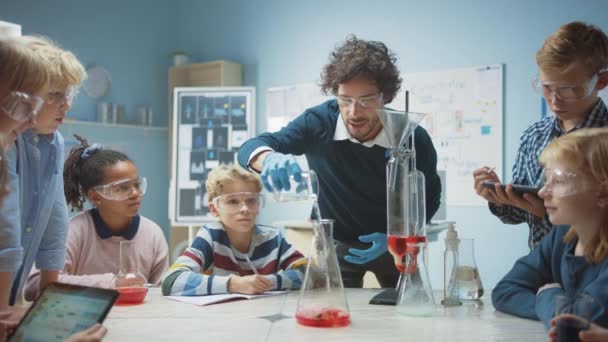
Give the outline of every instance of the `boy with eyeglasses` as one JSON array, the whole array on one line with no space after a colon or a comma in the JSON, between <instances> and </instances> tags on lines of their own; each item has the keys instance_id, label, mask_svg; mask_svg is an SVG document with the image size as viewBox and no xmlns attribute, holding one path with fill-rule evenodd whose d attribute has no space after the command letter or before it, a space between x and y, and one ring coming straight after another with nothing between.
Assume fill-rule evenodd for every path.
<instances>
[{"instance_id":1,"label":"boy with eyeglasses","mask_svg":"<svg viewBox=\"0 0 608 342\"><path fill-rule=\"evenodd\" d=\"M321 88L323 92L333 94L337 98L307 110L278 132L263 134L244 143L239 150L238 159L241 166L260 173L265 187L271 192L276 185L278 191L288 185L290 175L298 182L302 170L292 155L305 155L309 166L319 177L319 207L324 218L335 219L334 236L344 287L362 287L364 274L368 271L372 271L383 288L395 288L399 275L392 258L387 249L387 238L386 165L388 158L389 141L376 111L393 100L401 85L401 80L396 64L396 58L382 42L361 40L351 35L330 54L330 60L322 72ZM436 169L437 155L430 137L423 127L417 127L414 134L417 168L424 173L426 182L426 204L427 222L434 215L440 204L441 183Z\"/></svg>"},{"instance_id":2,"label":"boy with eyeglasses","mask_svg":"<svg viewBox=\"0 0 608 342\"><path fill-rule=\"evenodd\" d=\"M543 119L529 126L522 135L515 163L513 167L513 184L531 185L540 187L542 168L538 160L539 155L553 139L581 128L608 126L608 109L597 93L608 85L608 38L598 27L580 22L572 22L560 27L557 31L547 38L535 57L540 70L539 76L532 81L536 91L543 96L555 115ZM539 197L532 194L516 195L510 183L504 191L501 187L499 177L489 167L482 167L473 172L476 193L488 201L491 212L506 224L517 224L527 222L530 228L529 246L532 250L551 229L552 225L547 215L543 202ZM485 188L482 183L487 180L498 183L494 189Z\"/></svg>"},{"instance_id":3,"label":"boy with eyeglasses","mask_svg":"<svg viewBox=\"0 0 608 342\"><path fill-rule=\"evenodd\" d=\"M38 37L22 37L24 44L37 56L42 59L49 76L48 91L42 95L44 102L32 126L17 137L16 145L8 152L7 160L11 191L0 211L0 231L6 238L0 239L0 252L11 250L20 250L10 258L12 276L8 303L12 305L19 300L21 291L34 262L41 271L40 289L44 288L48 283L57 281L59 270L64 269L65 247L68 224L68 214L65 197L63 193L63 177L64 145L63 138L57 130L62 123L67 111L70 107L74 88L78 86L85 77L84 68L72 52L63 50L47 39Z\"/></svg>"},{"instance_id":4,"label":"boy with eyeglasses","mask_svg":"<svg viewBox=\"0 0 608 342\"><path fill-rule=\"evenodd\" d=\"M163 295L197 296L227 293L260 294L270 290L297 289L301 286L307 261L302 254L287 242L279 229L261 225L255 223L260 207L260 194L262 184L258 176L235 165L221 165L210 172L206 181L206 187L209 198L209 207L212 215L218 218L218 222L203 225L192 243L175 262L163 277L162 284Z\"/></svg>"}]
</instances>

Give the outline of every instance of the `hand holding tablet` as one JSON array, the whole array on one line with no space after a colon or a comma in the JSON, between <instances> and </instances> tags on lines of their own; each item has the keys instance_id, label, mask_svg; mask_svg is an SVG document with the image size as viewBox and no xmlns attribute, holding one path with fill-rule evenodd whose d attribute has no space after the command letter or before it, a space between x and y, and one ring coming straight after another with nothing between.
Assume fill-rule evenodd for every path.
<instances>
[{"instance_id":1,"label":"hand holding tablet","mask_svg":"<svg viewBox=\"0 0 608 342\"><path fill-rule=\"evenodd\" d=\"M56 283L51 283L44 290L40 296L31 306L8 339L10 341L66 341L70 336L88 329L93 329L97 323L102 323L119 294L114 290Z\"/></svg>"}]
</instances>

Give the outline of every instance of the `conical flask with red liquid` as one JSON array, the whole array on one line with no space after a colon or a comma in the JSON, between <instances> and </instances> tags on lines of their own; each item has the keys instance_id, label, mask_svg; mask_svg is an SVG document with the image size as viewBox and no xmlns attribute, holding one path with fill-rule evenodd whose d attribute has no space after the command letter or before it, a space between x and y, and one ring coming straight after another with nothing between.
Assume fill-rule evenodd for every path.
<instances>
[{"instance_id":1,"label":"conical flask with red liquid","mask_svg":"<svg viewBox=\"0 0 608 342\"><path fill-rule=\"evenodd\" d=\"M139 265L139 261L135 251L133 242L129 241L120 241L120 259L119 270L114 279L114 287L120 294L116 302L119 305L133 305L143 303L148 290L146 277L140 272Z\"/></svg>"},{"instance_id":2,"label":"conical flask with red liquid","mask_svg":"<svg viewBox=\"0 0 608 342\"><path fill-rule=\"evenodd\" d=\"M313 327L342 327L350 324L350 314L345 294L337 257L334 246L333 234L333 220L324 219L320 220L313 220L313 231L312 244L305 275L300 291L296 312L296 321L300 324Z\"/></svg>"},{"instance_id":3,"label":"conical flask with red liquid","mask_svg":"<svg viewBox=\"0 0 608 342\"><path fill-rule=\"evenodd\" d=\"M397 301L397 311L403 315L414 316L432 316L436 310L431 283L429 278L424 256L427 245L426 241L412 242L408 241L406 245L406 259L404 275L404 281L401 282Z\"/></svg>"}]
</instances>

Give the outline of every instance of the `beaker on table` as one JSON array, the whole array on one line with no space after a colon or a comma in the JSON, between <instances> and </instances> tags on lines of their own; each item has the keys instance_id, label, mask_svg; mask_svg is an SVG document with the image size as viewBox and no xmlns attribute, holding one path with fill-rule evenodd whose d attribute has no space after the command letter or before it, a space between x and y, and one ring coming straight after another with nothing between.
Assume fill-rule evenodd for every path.
<instances>
[{"instance_id":1,"label":"beaker on table","mask_svg":"<svg viewBox=\"0 0 608 342\"><path fill-rule=\"evenodd\" d=\"M143 303L148 291L146 278L140 271L138 258L135 252L133 241L120 241L120 259L119 270L114 279L114 287L120 294L116 302L117 305L133 305Z\"/></svg>"},{"instance_id":2,"label":"beaker on table","mask_svg":"<svg viewBox=\"0 0 608 342\"><path fill-rule=\"evenodd\" d=\"M311 248L303 283L300 290L296 312L296 321L300 324L313 327L342 327L350 324L350 314L347 302L337 257L334 246L334 241L332 236L334 219L312 220L313 230Z\"/></svg>"}]
</instances>

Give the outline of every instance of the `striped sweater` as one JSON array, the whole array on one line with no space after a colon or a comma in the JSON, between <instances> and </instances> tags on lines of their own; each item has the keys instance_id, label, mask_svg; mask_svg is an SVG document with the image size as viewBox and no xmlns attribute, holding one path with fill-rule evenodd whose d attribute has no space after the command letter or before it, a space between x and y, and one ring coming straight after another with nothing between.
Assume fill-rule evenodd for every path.
<instances>
[{"instance_id":1,"label":"striped sweater","mask_svg":"<svg viewBox=\"0 0 608 342\"><path fill-rule=\"evenodd\" d=\"M228 280L231 275L245 276L255 274L247 260L252 263L260 275L264 275L273 282L273 290L300 288L306 265L306 260L303 255L287 242L279 229L261 225L256 225L248 253L242 253L231 247L229 239L220 222L203 225L200 229L192 243L182 254L163 276L162 283L163 295L195 296L227 293L227 286Z\"/></svg>"}]
</instances>

